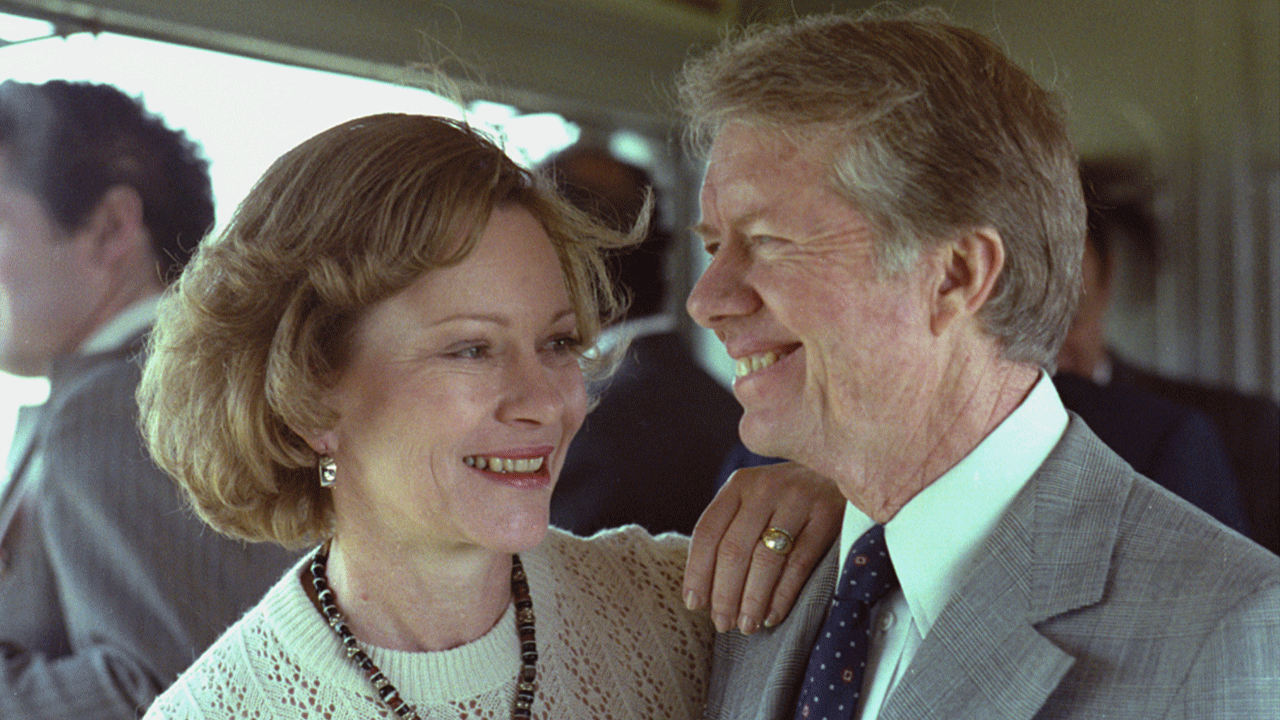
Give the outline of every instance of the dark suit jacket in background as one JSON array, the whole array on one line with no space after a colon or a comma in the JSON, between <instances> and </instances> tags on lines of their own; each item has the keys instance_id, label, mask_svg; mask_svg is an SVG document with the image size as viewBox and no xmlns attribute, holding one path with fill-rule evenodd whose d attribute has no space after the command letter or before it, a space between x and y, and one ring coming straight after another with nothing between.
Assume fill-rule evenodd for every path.
<instances>
[{"instance_id":1,"label":"dark suit jacket in background","mask_svg":"<svg viewBox=\"0 0 1280 720\"><path fill-rule=\"evenodd\" d=\"M1112 353L1112 384L1126 384L1144 388L1180 404L1200 410L1214 421L1225 443L1229 459L1239 482L1244 505L1254 538L1273 552L1280 554L1280 404L1266 397L1244 394L1228 388L1170 379L1133 366Z\"/></svg>"},{"instance_id":2,"label":"dark suit jacket in background","mask_svg":"<svg viewBox=\"0 0 1280 720\"><path fill-rule=\"evenodd\" d=\"M0 577L0 714L4 720L65 719L86 720L138 718L140 711L282 575L296 557L275 546L242 544L216 534L188 511L175 483L148 460L137 426L135 391L139 378L140 337L120 351L58 360L50 379L50 399L40 408L25 408L10 456L14 475L0 504L0 543L5 561Z\"/></svg>"},{"instance_id":3,"label":"dark suit jacket in background","mask_svg":"<svg viewBox=\"0 0 1280 720\"><path fill-rule=\"evenodd\" d=\"M676 333L660 333L637 338L572 444L551 503L551 524L585 536L601 529L637 522L654 534L674 530L688 535L718 488L716 477L722 458L737 441L737 426L742 410L730 393L698 365Z\"/></svg>"},{"instance_id":4,"label":"dark suit jacket in background","mask_svg":"<svg viewBox=\"0 0 1280 720\"><path fill-rule=\"evenodd\" d=\"M1052 719L1177 720L1270 718L1280 706L1280 559L1135 472L1073 415L1066 434L1002 518L968 576L940 616L880 712L880 720L1045 720ZM838 550L832 550L810 579L787 621L749 637L734 632L718 634L707 718L791 719L810 647L825 617L838 572Z\"/></svg>"},{"instance_id":5,"label":"dark suit jacket in background","mask_svg":"<svg viewBox=\"0 0 1280 720\"><path fill-rule=\"evenodd\" d=\"M1187 500L1238 532L1252 537L1243 507L1238 483L1217 428L1206 415L1139 387L1116 382L1101 386L1084 377L1060 372L1052 379L1064 406L1081 416L1098 437L1140 473Z\"/></svg>"}]
</instances>

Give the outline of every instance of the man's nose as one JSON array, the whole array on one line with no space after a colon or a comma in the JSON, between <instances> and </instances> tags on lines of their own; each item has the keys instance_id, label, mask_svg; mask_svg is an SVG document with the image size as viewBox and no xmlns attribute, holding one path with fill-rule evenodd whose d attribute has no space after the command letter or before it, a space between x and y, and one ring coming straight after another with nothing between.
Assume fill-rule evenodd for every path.
<instances>
[{"instance_id":1,"label":"man's nose","mask_svg":"<svg viewBox=\"0 0 1280 720\"><path fill-rule=\"evenodd\" d=\"M750 266L750 260L745 251L738 243L724 243L717 250L708 266L692 290L686 302L687 313L701 326L712 329L728 318L750 314L760 307L760 298L747 281L746 273Z\"/></svg>"}]
</instances>

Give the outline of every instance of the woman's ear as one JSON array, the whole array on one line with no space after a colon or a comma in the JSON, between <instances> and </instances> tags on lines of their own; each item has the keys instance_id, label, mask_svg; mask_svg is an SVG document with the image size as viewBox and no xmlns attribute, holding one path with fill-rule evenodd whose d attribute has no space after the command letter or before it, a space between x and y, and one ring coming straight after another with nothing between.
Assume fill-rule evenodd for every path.
<instances>
[{"instance_id":1,"label":"woman's ear","mask_svg":"<svg viewBox=\"0 0 1280 720\"><path fill-rule=\"evenodd\" d=\"M934 334L940 334L957 319L975 316L992 294L1003 267L1005 254L1002 238L994 228L985 227L972 229L943 244L937 251L940 268L939 280L936 286L931 324Z\"/></svg>"},{"instance_id":2,"label":"woman's ear","mask_svg":"<svg viewBox=\"0 0 1280 720\"><path fill-rule=\"evenodd\" d=\"M295 431L308 445L314 451L321 456L332 456L338 451L337 430L331 429L320 431L315 430L301 431Z\"/></svg>"}]
</instances>

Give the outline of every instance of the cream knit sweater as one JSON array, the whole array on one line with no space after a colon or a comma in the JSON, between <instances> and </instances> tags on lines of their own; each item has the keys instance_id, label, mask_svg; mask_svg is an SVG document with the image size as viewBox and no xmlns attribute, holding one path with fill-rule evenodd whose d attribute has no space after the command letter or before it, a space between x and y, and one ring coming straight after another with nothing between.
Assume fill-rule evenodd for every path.
<instances>
[{"instance_id":1,"label":"cream knit sweater","mask_svg":"<svg viewBox=\"0 0 1280 720\"><path fill-rule=\"evenodd\" d=\"M655 538L633 526L601 533L585 540L554 529L536 549L521 554L534 603L539 660L534 719L695 718L702 714L714 631L707 616L687 612L679 597L688 539L671 534ZM373 696L369 682L347 657L338 639L305 594L299 575L310 560L304 560L271 589L261 602L232 627L152 705L145 719L362 720L393 717ZM416 653L364 648L423 718L510 718L520 660L512 606L489 633L465 646L442 652Z\"/></svg>"}]
</instances>

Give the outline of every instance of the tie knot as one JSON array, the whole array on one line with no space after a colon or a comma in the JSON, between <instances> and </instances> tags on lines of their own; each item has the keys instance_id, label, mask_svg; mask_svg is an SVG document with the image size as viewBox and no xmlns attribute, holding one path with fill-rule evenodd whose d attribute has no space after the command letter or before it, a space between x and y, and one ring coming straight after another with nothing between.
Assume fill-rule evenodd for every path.
<instances>
[{"instance_id":1,"label":"tie knot","mask_svg":"<svg viewBox=\"0 0 1280 720\"><path fill-rule=\"evenodd\" d=\"M872 606L899 585L884 539L884 526L877 524L861 536L854 544L845 560L835 595L840 600L855 600Z\"/></svg>"}]
</instances>

